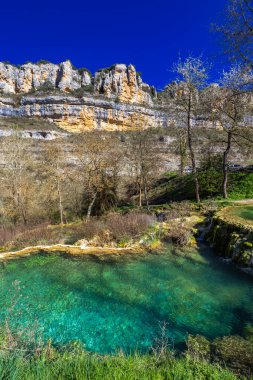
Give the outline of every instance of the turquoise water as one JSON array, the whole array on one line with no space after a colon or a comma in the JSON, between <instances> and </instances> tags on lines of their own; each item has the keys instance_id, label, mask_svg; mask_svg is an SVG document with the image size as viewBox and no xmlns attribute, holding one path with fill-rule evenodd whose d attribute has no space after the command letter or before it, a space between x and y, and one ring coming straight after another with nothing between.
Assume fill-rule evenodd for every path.
<instances>
[{"instance_id":1,"label":"turquoise water","mask_svg":"<svg viewBox=\"0 0 253 380\"><path fill-rule=\"evenodd\" d=\"M253 283L252 278L243 274L228 264L222 263L204 247L200 255L195 251L191 259L173 255L168 248L168 252L158 255L154 254L133 257L98 259L87 258L71 259L56 254L51 256L37 255L0 264L0 324L8 317L11 329L31 331L35 323L40 336L47 341L50 337L55 343L63 344L75 340L82 341L87 350L103 353L112 353L119 348L126 352L136 349L145 351L153 344L155 337L159 336L161 323L167 322L167 335L179 345L185 340L186 333L205 335L210 338L229 334L242 333L245 326L253 323Z\"/></svg>"},{"instance_id":2,"label":"turquoise water","mask_svg":"<svg viewBox=\"0 0 253 380\"><path fill-rule=\"evenodd\" d=\"M244 206L246 207L241 207L235 208L234 213L236 215L244 219L250 220L253 221L253 206Z\"/></svg>"}]
</instances>

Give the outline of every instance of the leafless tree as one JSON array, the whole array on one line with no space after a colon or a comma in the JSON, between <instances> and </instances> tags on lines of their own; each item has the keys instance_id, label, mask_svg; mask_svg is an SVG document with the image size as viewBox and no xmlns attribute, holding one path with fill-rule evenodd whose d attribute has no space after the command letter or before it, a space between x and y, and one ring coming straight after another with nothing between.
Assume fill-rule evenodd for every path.
<instances>
[{"instance_id":1,"label":"leafless tree","mask_svg":"<svg viewBox=\"0 0 253 380\"><path fill-rule=\"evenodd\" d=\"M161 158L159 153L157 141L158 136L154 134L152 130L142 130L133 132L130 137L128 143L128 150L130 167L131 175L138 190L138 200L139 207L142 207L143 201L142 199L144 194L144 199L146 207L149 208L149 191L151 186L155 179L157 179L161 170Z\"/></svg>"},{"instance_id":2,"label":"leafless tree","mask_svg":"<svg viewBox=\"0 0 253 380\"><path fill-rule=\"evenodd\" d=\"M63 224L66 222L66 217L64 209L64 191L66 184L68 176L68 171L67 167L66 156L63 146L59 143L51 143L48 145L43 153L43 157L40 164L41 173L44 177L43 181L46 186L47 199L49 197L51 202L56 202L60 217L60 223Z\"/></svg>"},{"instance_id":3,"label":"leafless tree","mask_svg":"<svg viewBox=\"0 0 253 380\"><path fill-rule=\"evenodd\" d=\"M228 72L224 72L220 81L221 87L217 86L212 88L210 93L211 97L207 99L211 113L211 117L216 119L219 123L220 127L226 132L226 136L225 149L223 155L223 176L222 191L224 199L228 197L227 189L228 177L228 160L233 144L238 142L238 138L248 140L247 130L253 128L252 117L252 96L251 89L253 77L252 71L247 70L241 65L235 63Z\"/></svg>"},{"instance_id":4,"label":"leafless tree","mask_svg":"<svg viewBox=\"0 0 253 380\"><path fill-rule=\"evenodd\" d=\"M96 202L100 212L115 204L117 196L117 190L120 176L119 175L123 153L119 145L119 140L116 135L111 135L97 131L93 131L92 133L87 133L80 138L80 141L77 154L79 159L79 164L80 168L79 173L79 179L83 184L83 189L85 200L88 202L86 218L90 218Z\"/></svg>"},{"instance_id":5,"label":"leafless tree","mask_svg":"<svg viewBox=\"0 0 253 380\"><path fill-rule=\"evenodd\" d=\"M193 144L193 140L192 129L198 116L201 112L199 104L199 92L205 85L207 78L207 68L200 57L197 58L189 56L185 61L179 60L174 66L174 70L182 81L178 83L178 90L175 95L174 100L177 113L180 115L180 120L183 114L184 121L182 127L186 126L187 134L187 139L195 185L195 194L197 202L200 202L198 174L196 164L195 152Z\"/></svg>"},{"instance_id":6,"label":"leafless tree","mask_svg":"<svg viewBox=\"0 0 253 380\"><path fill-rule=\"evenodd\" d=\"M11 136L2 140L1 141L1 151L4 156L4 162L1 171L1 181L2 211L3 215L9 219L16 225L21 220L25 225L29 223L29 218L36 209L37 205L36 193L38 186L35 176L34 167L34 162L28 153L28 141L22 138L18 133L15 133Z\"/></svg>"},{"instance_id":7,"label":"leafless tree","mask_svg":"<svg viewBox=\"0 0 253 380\"><path fill-rule=\"evenodd\" d=\"M230 0L226 12L226 18L224 24L220 26L215 26L215 30L222 34L225 46L225 53L229 54L232 60L236 61L240 61L249 66L253 68L253 0Z\"/></svg>"}]
</instances>

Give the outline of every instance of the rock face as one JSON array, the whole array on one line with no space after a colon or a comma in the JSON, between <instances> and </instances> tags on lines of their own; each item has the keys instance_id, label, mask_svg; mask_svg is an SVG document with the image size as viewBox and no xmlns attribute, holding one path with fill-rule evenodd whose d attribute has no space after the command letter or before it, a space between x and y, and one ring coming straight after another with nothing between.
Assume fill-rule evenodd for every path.
<instances>
[{"instance_id":1,"label":"rock face","mask_svg":"<svg viewBox=\"0 0 253 380\"><path fill-rule=\"evenodd\" d=\"M58 65L44 62L35 64L28 63L18 67L10 64L0 63L0 93L7 94L24 94L42 89L57 89L63 92L71 92L94 84L94 94L102 94L108 98L117 98L118 101L133 103L141 103L152 104L152 99L149 93L151 90L147 84L143 84L133 65L116 64L109 68L97 71L93 79L87 69L75 69L68 60Z\"/></svg>"},{"instance_id":2,"label":"rock face","mask_svg":"<svg viewBox=\"0 0 253 380\"><path fill-rule=\"evenodd\" d=\"M229 261L233 262L243 269L244 271L253 275L253 225L245 220L235 216L231 216L231 211L236 206L229 206L216 213L212 219L211 227L205 236L205 239L215 247L218 254Z\"/></svg>"},{"instance_id":3,"label":"rock face","mask_svg":"<svg viewBox=\"0 0 253 380\"><path fill-rule=\"evenodd\" d=\"M57 88L63 91L72 91L83 86L86 86L91 84L92 79L88 71L78 72L78 70L74 69L70 61L66 61L58 65L50 63L40 63L36 64L30 63L25 64L19 67L14 66L10 64L0 63L0 92L7 94L28 93L34 90L38 90L44 86L53 89Z\"/></svg>"},{"instance_id":4,"label":"rock face","mask_svg":"<svg viewBox=\"0 0 253 380\"><path fill-rule=\"evenodd\" d=\"M105 95L107 98L116 97L120 102L136 103L153 104L152 99L149 93L150 89L148 85L142 83L141 77L137 74L135 69L133 65L127 66L123 64L117 64L108 69L102 70L95 73L94 84L94 88L96 93Z\"/></svg>"},{"instance_id":5,"label":"rock face","mask_svg":"<svg viewBox=\"0 0 253 380\"><path fill-rule=\"evenodd\" d=\"M135 129L153 127L168 127L170 120L166 112L156 109L153 101L156 97L155 89L142 82L140 76L133 65L117 64L105 69L97 71L93 78L87 69L75 69L69 60L57 65L43 61L36 64L28 63L18 67L10 64L0 63L0 116L31 117L39 117L53 120L58 126L71 132L79 132L98 128L111 130L118 129Z\"/></svg>"},{"instance_id":6,"label":"rock face","mask_svg":"<svg viewBox=\"0 0 253 380\"><path fill-rule=\"evenodd\" d=\"M48 119L56 124L63 129L70 132L81 132L87 130L99 129L108 130L126 130L143 129L151 127L158 127L165 128L169 126L172 121L167 113L152 106L116 102L105 98L89 96L79 98L66 95L53 95L51 96L23 96L19 104L15 100L10 97L0 97L0 116L11 117L35 117Z\"/></svg>"}]
</instances>

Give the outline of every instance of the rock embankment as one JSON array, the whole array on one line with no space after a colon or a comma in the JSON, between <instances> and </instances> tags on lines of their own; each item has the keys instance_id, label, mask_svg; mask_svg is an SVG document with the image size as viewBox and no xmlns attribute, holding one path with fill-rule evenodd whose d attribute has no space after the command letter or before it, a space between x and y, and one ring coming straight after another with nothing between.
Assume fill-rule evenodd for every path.
<instances>
[{"instance_id":1,"label":"rock embankment","mask_svg":"<svg viewBox=\"0 0 253 380\"><path fill-rule=\"evenodd\" d=\"M246 272L253 274L253 223L233 214L233 209L240 206L229 206L216 213L212 220L212 224L210 229L205 238L210 243L216 248L219 255L235 263Z\"/></svg>"},{"instance_id":2,"label":"rock embankment","mask_svg":"<svg viewBox=\"0 0 253 380\"><path fill-rule=\"evenodd\" d=\"M92 256L107 255L135 254L136 254L145 252L143 249L136 249L136 247L128 247L124 248L114 247L93 247L91 246L83 247L72 245L58 244L53 245L41 245L23 248L23 249L15 251L8 251L0 253L0 260L5 260L14 259L19 257L23 257L38 253L39 252L52 253L54 252L61 253L72 256L79 256L88 255Z\"/></svg>"}]
</instances>

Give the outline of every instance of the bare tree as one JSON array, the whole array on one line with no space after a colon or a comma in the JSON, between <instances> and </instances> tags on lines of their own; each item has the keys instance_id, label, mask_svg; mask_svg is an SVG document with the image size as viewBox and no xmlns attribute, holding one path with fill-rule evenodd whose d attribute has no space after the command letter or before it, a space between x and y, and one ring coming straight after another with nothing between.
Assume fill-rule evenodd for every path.
<instances>
[{"instance_id":1,"label":"bare tree","mask_svg":"<svg viewBox=\"0 0 253 380\"><path fill-rule=\"evenodd\" d=\"M21 220L25 225L28 224L30 216L36 208L36 190L37 186L34 169L34 162L27 152L28 142L17 133L1 141L1 151L4 156L4 162L1 171L1 184L2 208L2 213L16 225Z\"/></svg>"},{"instance_id":2,"label":"bare tree","mask_svg":"<svg viewBox=\"0 0 253 380\"><path fill-rule=\"evenodd\" d=\"M94 131L93 132L84 134L80 139L80 141L77 154L79 159L79 181L82 181L85 200L87 203L87 212L86 217L89 219L96 203L97 205L97 211L101 213L115 204L117 197L117 191L120 177L121 161L123 152L119 145L119 140L117 136Z\"/></svg>"},{"instance_id":3,"label":"bare tree","mask_svg":"<svg viewBox=\"0 0 253 380\"><path fill-rule=\"evenodd\" d=\"M135 183L138 190L139 207L142 207L143 201L142 199L144 195L145 206L149 209L149 191L152 184L156 178L158 178L161 168L161 161L156 141L157 137L152 130L145 130L141 131L137 131L132 133L129 139L128 151L131 175Z\"/></svg>"},{"instance_id":4,"label":"bare tree","mask_svg":"<svg viewBox=\"0 0 253 380\"><path fill-rule=\"evenodd\" d=\"M62 146L58 143L50 143L46 148L44 152L43 159L41 162L41 172L44 176L44 182L46 183L47 191L46 196L50 198L50 201L56 201L57 206L60 218L60 223L63 224L66 222L66 217L64 209L64 191L66 183L68 176L68 172L66 159L66 155Z\"/></svg>"},{"instance_id":5,"label":"bare tree","mask_svg":"<svg viewBox=\"0 0 253 380\"><path fill-rule=\"evenodd\" d=\"M179 171L181 176L183 176L185 172L185 167L187 162L188 156L188 152L187 145L188 147L187 140L187 134L186 130L179 125L179 126L176 127L176 140L175 153L180 156L179 157L180 161L179 166Z\"/></svg>"},{"instance_id":6,"label":"bare tree","mask_svg":"<svg viewBox=\"0 0 253 380\"><path fill-rule=\"evenodd\" d=\"M253 4L252 0L230 0L226 12L226 17L224 25L219 26L215 26L215 30L219 32L222 36L225 44L225 53L229 54L232 60L238 61L238 60L249 66L253 69Z\"/></svg>"},{"instance_id":7,"label":"bare tree","mask_svg":"<svg viewBox=\"0 0 253 380\"><path fill-rule=\"evenodd\" d=\"M243 66L236 64L235 63L228 72L224 72L220 81L221 87L212 87L211 96L208 101L211 111L211 118L215 117L226 134L225 149L223 155L223 174L222 193L224 198L228 197L227 189L228 179L228 160L233 144L238 142L238 138L243 138L249 140L246 133L248 129L253 127L252 122L251 110L252 104L252 97L251 90L253 74L250 70L245 70Z\"/></svg>"},{"instance_id":8,"label":"bare tree","mask_svg":"<svg viewBox=\"0 0 253 380\"><path fill-rule=\"evenodd\" d=\"M185 126L187 131L187 139L195 185L195 194L197 202L200 202L199 185L196 163L195 152L193 144L193 140L192 129L200 112L199 101L199 92L205 85L207 78L207 69L202 59L189 56L185 61L179 60L174 66L174 70L179 76L182 82L178 82L178 90L175 95L174 99L176 111L180 116L184 115L184 121L182 126Z\"/></svg>"}]
</instances>

